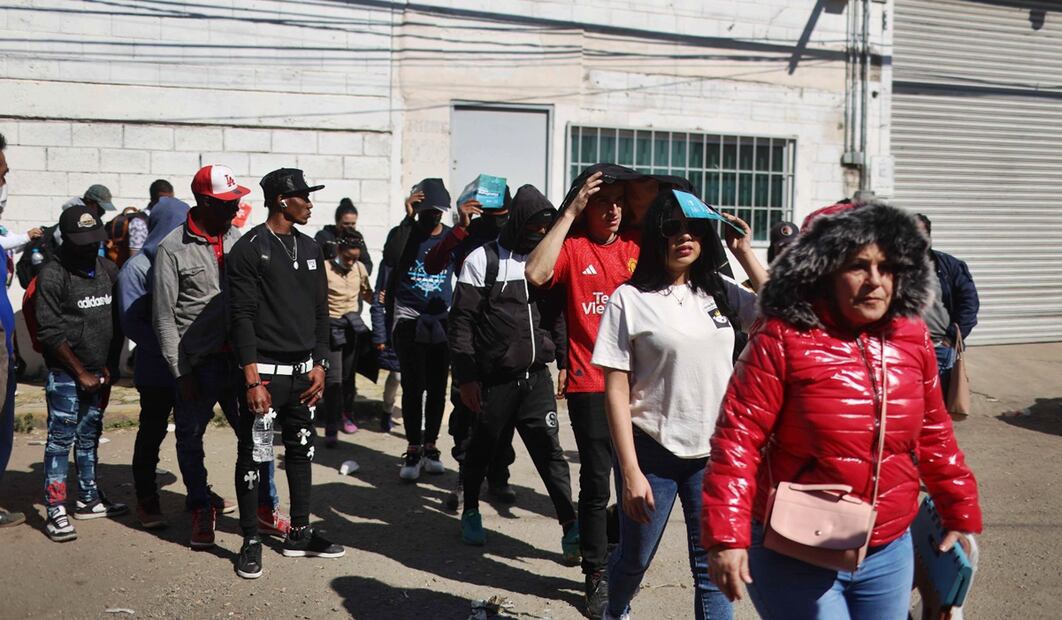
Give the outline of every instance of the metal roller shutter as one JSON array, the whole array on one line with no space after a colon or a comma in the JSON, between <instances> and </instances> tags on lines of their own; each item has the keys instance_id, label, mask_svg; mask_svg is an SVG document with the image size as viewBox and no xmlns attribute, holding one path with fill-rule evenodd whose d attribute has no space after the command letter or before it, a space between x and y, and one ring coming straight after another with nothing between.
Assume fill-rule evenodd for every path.
<instances>
[{"instance_id":1,"label":"metal roller shutter","mask_svg":"<svg viewBox=\"0 0 1062 620\"><path fill-rule=\"evenodd\" d=\"M1062 3L985 0L895 0L892 148L896 163L895 194L897 205L927 214L933 221L934 246L968 262L981 295L981 313L970 343L979 344L1062 341Z\"/></svg>"}]
</instances>

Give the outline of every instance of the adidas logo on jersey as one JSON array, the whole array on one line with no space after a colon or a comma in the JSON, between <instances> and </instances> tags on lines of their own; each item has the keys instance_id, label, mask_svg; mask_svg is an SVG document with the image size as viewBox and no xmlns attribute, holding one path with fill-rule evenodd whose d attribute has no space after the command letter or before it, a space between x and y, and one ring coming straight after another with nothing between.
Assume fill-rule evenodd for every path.
<instances>
[{"instance_id":1,"label":"adidas logo on jersey","mask_svg":"<svg viewBox=\"0 0 1062 620\"><path fill-rule=\"evenodd\" d=\"M582 272L582 275L597 275L597 271L593 264L589 264Z\"/></svg>"},{"instance_id":2,"label":"adidas logo on jersey","mask_svg":"<svg viewBox=\"0 0 1062 620\"><path fill-rule=\"evenodd\" d=\"M78 308L82 309L86 309L110 305L112 302L112 297L110 294L98 297L92 296L81 299L77 303Z\"/></svg>"}]
</instances>

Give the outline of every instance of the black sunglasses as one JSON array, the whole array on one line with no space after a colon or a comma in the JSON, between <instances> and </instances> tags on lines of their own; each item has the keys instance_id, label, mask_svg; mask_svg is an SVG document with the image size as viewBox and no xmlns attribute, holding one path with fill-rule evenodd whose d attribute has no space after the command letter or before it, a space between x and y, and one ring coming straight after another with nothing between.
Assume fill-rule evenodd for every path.
<instances>
[{"instance_id":1,"label":"black sunglasses","mask_svg":"<svg viewBox=\"0 0 1062 620\"><path fill-rule=\"evenodd\" d=\"M692 237L702 238L708 235L711 225L709 221L704 219L696 219L676 218L663 221L661 225L661 232L664 237L675 237L688 232Z\"/></svg>"}]
</instances>

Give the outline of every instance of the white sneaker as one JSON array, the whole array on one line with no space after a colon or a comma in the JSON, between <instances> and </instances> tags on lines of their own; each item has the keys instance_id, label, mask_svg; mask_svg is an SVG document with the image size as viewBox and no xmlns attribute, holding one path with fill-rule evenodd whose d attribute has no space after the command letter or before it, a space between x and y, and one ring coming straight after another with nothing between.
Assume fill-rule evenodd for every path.
<instances>
[{"instance_id":1,"label":"white sneaker","mask_svg":"<svg viewBox=\"0 0 1062 620\"><path fill-rule=\"evenodd\" d=\"M77 538L77 533L67 514L66 510L64 506L53 507L48 509L48 519L46 525L46 532L50 539L56 542L63 542L73 540Z\"/></svg>"},{"instance_id":2,"label":"white sneaker","mask_svg":"<svg viewBox=\"0 0 1062 620\"><path fill-rule=\"evenodd\" d=\"M603 620L631 620L631 616L630 611L626 611L618 618L610 614L606 609L603 616Z\"/></svg>"},{"instance_id":3,"label":"white sneaker","mask_svg":"<svg viewBox=\"0 0 1062 620\"><path fill-rule=\"evenodd\" d=\"M435 448L425 449L422 461L423 461L423 468L427 473L437 475L445 473L445 467L441 461L441 454L439 450Z\"/></svg>"},{"instance_id":4,"label":"white sneaker","mask_svg":"<svg viewBox=\"0 0 1062 620\"><path fill-rule=\"evenodd\" d=\"M400 479L408 481L416 481L419 477L423 466L422 451L421 449L411 452L407 451L404 459L404 463L400 471Z\"/></svg>"}]
</instances>

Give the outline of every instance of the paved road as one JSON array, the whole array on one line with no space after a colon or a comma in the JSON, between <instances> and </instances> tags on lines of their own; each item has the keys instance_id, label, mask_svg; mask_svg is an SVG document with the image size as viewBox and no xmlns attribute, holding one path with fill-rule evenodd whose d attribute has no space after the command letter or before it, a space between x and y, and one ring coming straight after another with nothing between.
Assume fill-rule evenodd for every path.
<instances>
[{"instance_id":1,"label":"paved road","mask_svg":"<svg viewBox=\"0 0 1062 620\"><path fill-rule=\"evenodd\" d=\"M385 434L367 429L347 438L336 451L317 450L314 468L313 518L350 550L343 560L285 559L276 552L265 553L265 577L251 583L234 576L233 559L240 542L234 517L220 519L217 549L198 553L186 548L190 522L182 512L183 487L172 474L164 478L163 505L172 526L160 533L143 532L131 517L77 523L80 539L70 544L53 544L42 534L41 485L41 431L17 437L13 459L4 483L2 504L31 512L29 525L0 532L0 598L3 618L39 617L122 618L106 609L132 608L138 617L317 618L346 613L358 619L395 618L467 618L472 600L501 595L513 602L513 614L523 618L578 618L582 574L559 563L560 528L522 447L513 477L520 496L515 509L483 505L489 543L481 551L460 544L457 517L443 508L443 499L456 478L452 471L411 485L398 481L399 456L405 445L400 433ZM967 610L970 618L1062 618L1062 526L1060 488L1062 433L1062 345L977 348L969 356L977 395L975 416L958 426L958 436L980 480L986 516L982 566ZM684 547L684 526L677 510L634 608L638 618L691 618L691 580ZM100 449L102 486L118 501L133 502L130 463L134 430L109 430ZM217 427L207 433L207 459L215 488L231 497L234 436L226 427ZM172 440L167 438L160 467L177 472ZM361 472L343 477L336 469L348 457L360 462ZM575 461L574 442L562 413L563 443ZM40 388L22 385L21 398L29 409ZM738 618L756 617L747 604L738 606ZM1000 417L1001 412L1024 409L1025 415ZM277 481L286 499L286 479Z\"/></svg>"}]
</instances>

